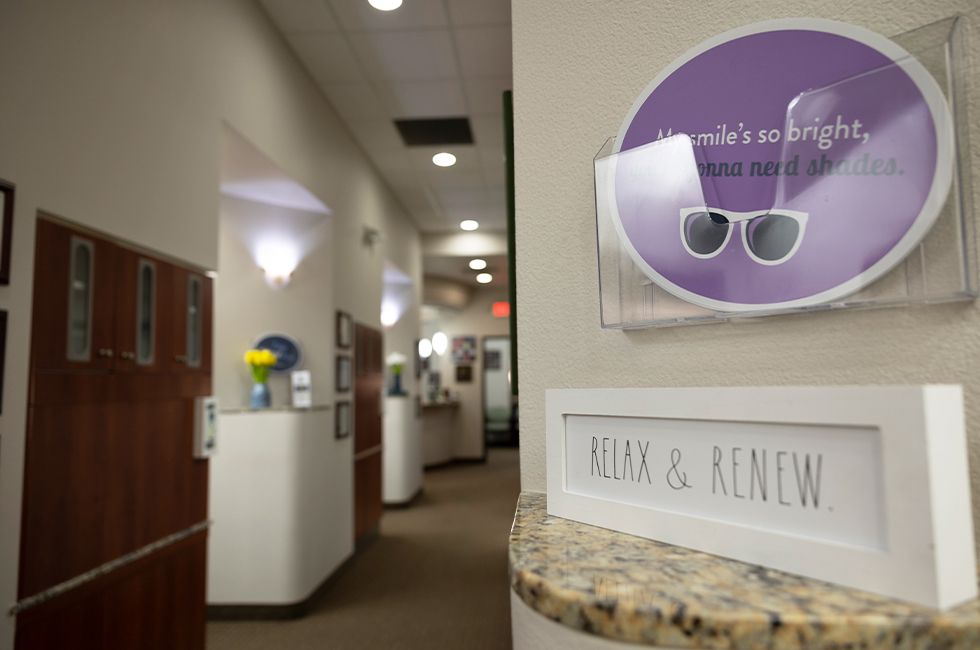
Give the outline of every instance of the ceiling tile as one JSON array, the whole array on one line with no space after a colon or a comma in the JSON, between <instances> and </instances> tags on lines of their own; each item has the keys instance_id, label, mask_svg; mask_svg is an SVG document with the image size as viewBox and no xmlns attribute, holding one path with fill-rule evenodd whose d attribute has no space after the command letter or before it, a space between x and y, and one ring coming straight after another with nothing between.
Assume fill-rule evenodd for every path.
<instances>
[{"instance_id":1,"label":"ceiling tile","mask_svg":"<svg viewBox=\"0 0 980 650\"><path fill-rule=\"evenodd\" d=\"M500 185L506 183L506 164L502 150L491 149L487 148L480 148L480 156L485 178L488 184L493 185Z\"/></svg>"},{"instance_id":2,"label":"ceiling tile","mask_svg":"<svg viewBox=\"0 0 980 650\"><path fill-rule=\"evenodd\" d=\"M339 30L339 26L332 15L324 0L260 0L262 4L273 20L283 32L296 31L310 31L333 32Z\"/></svg>"},{"instance_id":3,"label":"ceiling tile","mask_svg":"<svg viewBox=\"0 0 980 650\"><path fill-rule=\"evenodd\" d=\"M425 180L436 190L447 188L466 189L482 189L485 185L481 170L465 170L453 168L446 168L427 173L423 173Z\"/></svg>"},{"instance_id":4,"label":"ceiling tile","mask_svg":"<svg viewBox=\"0 0 980 650\"><path fill-rule=\"evenodd\" d=\"M362 119L354 118L347 121L349 127L357 139L366 150L389 150L398 149L403 146L401 138L393 123L388 119Z\"/></svg>"},{"instance_id":5,"label":"ceiling tile","mask_svg":"<svg viewBox=\"0 0 980 650\"><path fill-rule=\"evenodd\" d=\"M314 78L322 85L336 83L346 83L363 80L361 69L352 51L341 34L328 34L317 32L296 32L285 35Z\"/></svg>"},{"instance_id":6,"label":"ceiling tile","mask_svg":"<svg viewBox=\"0 0 980 650\"><path fill-rule=\"evenodd\" d=\"M420 28L445 27L449 23L441 0L409 0L396 10L390 11L381 11L373 8L364 0L330 0L330 4L345 29L353 31L369 31L415 29Z\"/></svg>"},{"instance_id":7,"label":"ceiling tile","mask_svg":"<svg viewBox=\"0 0 980 650\"><path fill-rule=\"evenodd\" d=\"M453 47L448 30L434 31L416 31L350 34L350 39L358 58L364 64L367 74L377 80L394 80L443 79L457 76Z\"/></svg>"},{"instance_id":8,"label":"ceiling tile","mask_svg":"<svg viewBox=\"0 0 980 650\"><path fill-rule=\"evenodd\" d=\"M353 83L349 84L332 84L322 86L327 98L337 111L346 120L384 119L386 116L373 88L368 83Z\"/></svg>"},{"instance_id":9,"label":"ceiling tile","mask_svg":"<svg viewBox=\"0 0 980 650\"><path fill-rule=\"evenodd\" d=\"M495 116L479 116L471 117L471 125L476 145L481 148L498 148L502 153L504 149L503 120L502 114Z\"/></svg>"},{"instance_id":10,"label":"ceiling tile","mask_svg":"<svg viewBox=\"0 0 980 650\"><path fill-rule=\"evenodd\" d=\"M509 0L448 0L448 6L450 18L453 24L458 26L510 24L511 20L511 4Z\"/></svg>"},{"instance_id":11,"label":"ceiling tile","mask_svg":"<svg viewBox=\"0 0 980 650\"><path fill-rule=\"evenodd\" d=\"M397 82L389 84L387 88L389 112L394 117L444 117L465 115L467 111L461 84L456 80L435 80L431 81Z\"/></svg>"},{"instance_id":12,"label":"ceiling tile","mask_svg":"<svg viewBox=\"0 0 980 650\"><path fill-rule=\"evenodd\" d=\"M504 91L512 89L512 81L508 76L499 78L464 78L465 93L470 115L502 115L503 110L502 105Z\"/></svg>"},{"instance_id":13,"label":"ceiling tile","mask_svg":"<svg viewBox=\"0 0 980 650\"><path fill-rule=\"evenodd\" d=\"M408 181L417 180L414 162L403 148L392 150L369 150L368 153L371 159L386 178L390 176L393 184L406 185Z\"/></svg>"},{"instance_id":14,"label":"ceiling tile","mask_svg":"<svg viewBox=\"0 0 980 650\"><path fill-rule=\"evenodd\" d=\"M455 33L462 73L466 77L478 76L511 77L511 33L509 25L504 27L482 27L457 29Z\"/></svg>"}]
</instances>

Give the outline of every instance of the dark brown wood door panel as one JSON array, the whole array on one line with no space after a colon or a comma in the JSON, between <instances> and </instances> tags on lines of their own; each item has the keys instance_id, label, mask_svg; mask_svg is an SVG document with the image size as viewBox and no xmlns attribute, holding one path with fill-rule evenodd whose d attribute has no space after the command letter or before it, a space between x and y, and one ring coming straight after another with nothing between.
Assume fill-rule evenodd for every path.
<instances>
[{"instance_id":1,"label":"dark brown wood door panel","mask_svg":"<svg viewBox=\"0 0 980 650\"><path fill-rule=\"evenodd\" d=\"M18 597L29 597L207 519L208 462L193 459L194 397L211 394L212 285L210 278L167 261L42 218L38 220L28 424L25 465ZM204 648L205 534L200 533L194 542L180 542L25 611L17 617L17 648ZM175 360L188 344L187 285L192 276L198 300L194 311L200 363L188 364ZM140 304L144 309L143 332L151 333L153 357L139 364ZM140 264L153 266L152 302L140 301ZM69 353L90 335L90 358L71 360ZM68 316L92 310L84 325ZM80 302L79 291L91 291Z\"/></svg>"},{"instance_id":2,"label":"dark brown wood door panel","mask_svg":"<svg viewBox=\"0 0 980 650\"><path fill-rule=\"evenodd\" d=\"M56 407L32 407L25 475L25 489L20 582L20 598L30 596L108 561L207 519L207 462L192 459L193 404L186 400L170 400L150 403L72 404Z\"/></svg>"},{"instance_id":3,"label":"dark brown wood door panel","mask_svg":"<svg viewBox=\"0 0 980 650\"><path fill-rule=\"evenodd\" d=\"M116 278L115 271L117 247L103 239L85 234L74 233L68 228L44 219L38 219L37 224L36 256L34 286L34 317L32 333L32 350L33 368L40 370L109 370L113 363L115 321L113 310ZM88 359L71 361L68 357L70 288L84 289L78 280L72 281L71 272L73 238L86 244L91 266L91 289L88 308L91 314Z\"/></svg>"},{"instance_id":4,"label":"dark brown wood door panel","mask_svg":"<svg viewBox=\"0 0 980 650\"><path fill-rule=\"evenodd\" d=\"M354 444L355 462L354 466L355 486L355 540L375 529L380 521L382 510L382 445L383 337L382 332L356 322L355 326L354 387Z\"/></svg>"},{"instance_id":5,"label":"dark brown wood door panel","mask_svg":"<svg viewBox=\"0 0 980 650\"><path fill-rule=\"evenodd\" d=\"M16 650L88 649L99 650L203 650L205 643L205 613L206 533L202 532L163 549L55 599L26 610L17 617Z\"/></svg>"}]
</instances>

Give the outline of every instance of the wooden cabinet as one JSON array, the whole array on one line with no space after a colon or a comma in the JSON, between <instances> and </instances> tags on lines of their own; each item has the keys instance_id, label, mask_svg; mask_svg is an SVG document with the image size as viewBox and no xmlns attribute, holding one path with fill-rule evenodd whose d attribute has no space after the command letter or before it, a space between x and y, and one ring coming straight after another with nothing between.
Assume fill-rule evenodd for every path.
<instances>
[{"instance_id":1,"label":"wooden cabinet","mask_svg":"<svg viewBox=\"0 0 980 650\"><path fill-rule=\"evenodd\" d=\"M34 329L32 333L33 367L38 370L104 371L113 367L115 322L111 307L115 301L117 247L103 239L75 232L47 220L38 220L34 301Z\"/></svg>"},{"instance_id":2,"label":"wooden cabinet","mask_svg":"<svg viewBox=\"0 0 980 650\"><path fill-rule=\"evenodd\" d=\"M172 292L172 301L174 313L174 332L171 350L171 364L175 369L188 372L210 374L211 370L211 339L212 317L210 306L212 302L212 280L204 275L185 269L175 267L173 271Z\"/></svg>"},{"instance_id":3,"label":"wooden cabinet","mask_svg":"<svg viewBox=\"0 0 980 650\"><path fill-rule=\"evenodd\" d=\"M161 257L40 217L37 232L28 427L26 443L18 598L28 598L207 520L208 462L193 458L194 398L210 394L212 281L204 275ZM181 574L169 574L166 545L134 563L108 572L18 616L18 648L46 647L51 634L69 639L116 634L113 611L127 612L136 627L127 628L135 637L121 646L111 639L91 647L203 647L205 570L203 532L191 559L181 560ZM131 601L124 593L156 590L155 602ZM178 617L182 640L172 641L173 617ZM100 594L91 601L77 598L81 592ZM131 572L124 588L119 575Z\"/></svg>"},{"instance_id":4,"label":"wooden cabinet","mask_svg":"<svg viewBox=\"0 0 980 650\"><path fill-rule=\"evenodd\" d=\"M72 229L49 220L38 219L34 330L32 338L33 369L40 372L85 370L148 373L183 373L210 375L211 368L212 281L204 274Z\"/></svg>"}]
</instances>

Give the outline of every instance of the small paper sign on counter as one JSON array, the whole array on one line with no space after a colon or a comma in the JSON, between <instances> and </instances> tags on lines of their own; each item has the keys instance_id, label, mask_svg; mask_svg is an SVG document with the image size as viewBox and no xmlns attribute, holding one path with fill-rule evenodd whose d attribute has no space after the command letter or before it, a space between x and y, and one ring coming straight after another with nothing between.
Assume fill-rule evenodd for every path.
<instances>
[{"instance_id":1,"label":"small paper sign on counter","mask_svg":"<svg viewBox=\"0 0 980 650\"><path fill-rule=\"evenodd\" d=\"M978 596L961 388L957 386L899 387L628 389L571 389L547 391L548 510L551 514L939 608L950 607Z\"/></svg>"}]
</instances>

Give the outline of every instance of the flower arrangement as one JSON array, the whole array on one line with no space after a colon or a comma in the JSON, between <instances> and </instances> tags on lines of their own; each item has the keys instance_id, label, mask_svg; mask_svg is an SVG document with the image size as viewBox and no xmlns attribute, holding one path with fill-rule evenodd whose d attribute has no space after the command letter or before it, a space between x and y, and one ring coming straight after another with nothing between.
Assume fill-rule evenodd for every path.
<instances>
[{"instance_id":1,"label":"flower arrangement","mask_svg":"<svg viewBox=\"0 0 980 650\"><path fill-rule=\"evenodd\" d=\"M251 349L246 351L244 357L245 363L249 365L253 379L257 383L265 383L268 378L269 369L277 363L277 356L271 351L264 349Z\"/></svg>"},{"instance_id":2,"label":"flower arrangement","mask_svg":"<svg viewBox=\"0 0 980 650\"><path fill-rule=\"evenodd\" d=\"M249 366L254 383L250 396L250 405L252 409L267 408L271 405L271 396L267 384L269 369L277 363L277 357L273 352L263 349L250 349L245 352L244 360Z\"/></svg>"}]
</instances>

